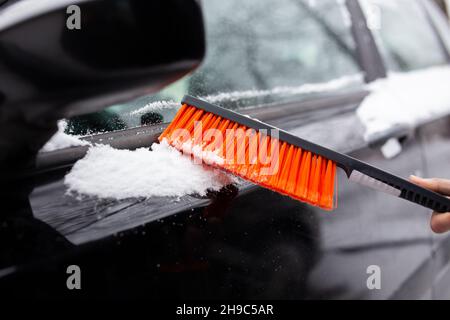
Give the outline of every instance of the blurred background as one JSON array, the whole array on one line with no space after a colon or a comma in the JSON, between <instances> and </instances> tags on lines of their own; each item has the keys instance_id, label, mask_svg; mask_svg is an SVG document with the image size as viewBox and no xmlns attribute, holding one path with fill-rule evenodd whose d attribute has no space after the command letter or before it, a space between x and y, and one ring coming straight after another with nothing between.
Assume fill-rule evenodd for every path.
<instances>
[{"instance_id":1,"label":"blurred background","mask_svg":"<svg viewBox=\"0 0 450 320\"><path fill-rule=\"evenodd\" d=\"M448 12L450 1L448 0L434 0L447 17L448 19L449 15L449 10Z\"/></svg>"}]
</instances>

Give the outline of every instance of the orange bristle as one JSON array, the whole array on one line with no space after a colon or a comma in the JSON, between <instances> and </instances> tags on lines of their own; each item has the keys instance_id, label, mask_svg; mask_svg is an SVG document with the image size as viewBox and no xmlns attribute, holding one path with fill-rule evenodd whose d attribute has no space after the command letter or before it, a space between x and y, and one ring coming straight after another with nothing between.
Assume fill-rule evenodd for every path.
<instances>
[{"instance_id":1,"label":"orange bristle","mask_svg":"<svg viewBox=\"0 0 450 320\"><path fill-rule=\"evenodd\" d=\"M257 130L249 128L232 121L195 107L183 104L170 125L164 131L159 138L160 142L165 138L168 143L181 151L194 154L193 148L185 148L184 142L191 146L195 146L205 154L213 154L224 161L214 161L213 165L264 187L289 196L293 198L327 210L335 208L336 204L334 200L336 169L336 163L321 156L263 133Z\"/></svg>"}]
</instances>

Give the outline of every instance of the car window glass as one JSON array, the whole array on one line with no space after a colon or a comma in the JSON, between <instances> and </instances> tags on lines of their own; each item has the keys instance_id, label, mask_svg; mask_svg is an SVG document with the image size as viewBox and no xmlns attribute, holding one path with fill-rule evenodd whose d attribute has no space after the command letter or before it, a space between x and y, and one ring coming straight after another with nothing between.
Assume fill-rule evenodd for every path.
<instances>
[{"instance_id":1,"label":"car window glass","mask_svg":"<svg viewBox=\"0 0 450 320\"><path fill-rule=\"evenodd\" d=\"M438 6L435 6L432 2L426 1L422 1L427 8L433 23L437 30L440 36L447 51L450 52L450 22L448 19Z\"/></svg>"},{"instance_id":2,"label":"car window glass","mask_svg":"<svg viewBox=\"0 0 450 320\"><path fill-rule=\"evenodd\" d=\"M343 0L258 0L234 1L208 0L203 2L207 39L207 54L201 67L193 73L156 94L143 97L128 103L112 106L101 113L79 116L68 121L67 132L83 135L169 121L174 115L184 94L190 94L233 109L257 106L273 103L287 103L346 89L360 87L363 82L355 52L355 45L352 37L350 17Z\"/></svg>"},{"instance_id":3,"label":"car window glass","mask_svg":"<svg viewBox=\"0 0 450 320\"><path fill-rule=\"evenodd\" d=\"M424 9L420 2L415 0L360 0L367 19L368 26L372 31L377 42L385 62L388 69L395 71L409 71L444 64L446 63L446 57L438 38L431 25Z\"/></svg>"}]
</instances>

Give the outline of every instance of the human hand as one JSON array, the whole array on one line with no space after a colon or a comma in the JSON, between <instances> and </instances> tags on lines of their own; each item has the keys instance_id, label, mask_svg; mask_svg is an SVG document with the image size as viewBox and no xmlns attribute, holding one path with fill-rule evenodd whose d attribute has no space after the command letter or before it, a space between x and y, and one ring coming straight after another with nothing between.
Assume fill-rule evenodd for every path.
<instances>
[{"instance_id":1,"label":"human hand","mask_svg":"<svg viewBox=\"0 0 450 320\"><path fill-rule=\"evenodd\" d=\"M410 181L420 186L431 190L438 193L446 196L450 196L450 180L443 179L437 178L425 179L412 175L410 177ZM431 229L436 233L442 233L446 232L450 230L450 212L444 213L439 213L433 212L430 223Z\"/></svg>"}]
</instances>

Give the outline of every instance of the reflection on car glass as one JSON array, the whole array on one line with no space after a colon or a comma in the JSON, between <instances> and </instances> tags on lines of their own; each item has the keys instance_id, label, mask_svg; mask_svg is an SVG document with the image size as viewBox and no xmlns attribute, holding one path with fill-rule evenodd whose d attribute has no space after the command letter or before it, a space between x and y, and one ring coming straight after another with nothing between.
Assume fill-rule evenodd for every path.
<instances>
[{"instance_id":1,"label":"reflection on car glass","mask_svg":"<svg viewBox=\"0 0 450 320\"><path fill-rule=\"evenodd\" d=\"M358 85L362 82L362 74L355 74L346 76L323 83L316 83L306 84L295 87L276 87L271 89L259 90L253 90L226 92L208 95L199 98L212 103L224 103L225 107L229 102L234 103L238 101L247 100L247 105L253 107L258 105L258 99L265 98L276 99L282 97L286 97L300 95L313 94L333 91L353 86ZM132 115L137 115L152 111L161 111L167 108L174 108L179 106L179 102L171 101L158 101L150 103L137 110L131 112Z\"/></svg>"},{"instance_id":2,"label":"reflection on car glass","mask_svg":"<svg viewBox=\"0 0 450 320\"><path fill-rule=\"evenodd\" d=\"M318 95L350 86L361 85L363 79L355 52L355 45L351 30L351 21L344 1L339 0L303 1L282 0L275 2L268 0L229 1L209 0L203 3L208 48L204 63L191 75L180 80L154 95L146 96L130 102L109 107L107 112L93 116L79 118L69 121L70 132L76 134L97 133L170 121L179 106L179 102L186 93L214 103L220 102L222 106L234 109L286 102L301 101L307 96Z\"/></svg>"},{"instance_id":3,"label":"reflection on car glass","mask_svg":"<svg viewBox=\"0 0 450 320\"><path fill-rule=\"evenodd\" d=\"M447 63L446 57L442 47L426 13L423 9L422 4L416 0L399 0L393 1L361 0L362 7L367 18L367 24L373 33L388 68L395 71L410 71L438 65L443 65Z\"/></svg>"}]
</instances>

